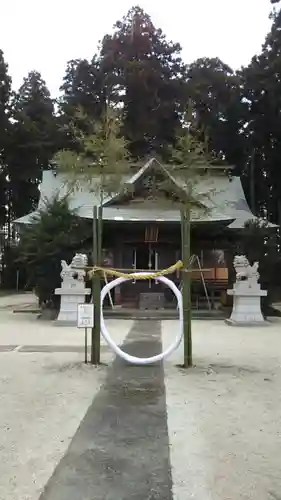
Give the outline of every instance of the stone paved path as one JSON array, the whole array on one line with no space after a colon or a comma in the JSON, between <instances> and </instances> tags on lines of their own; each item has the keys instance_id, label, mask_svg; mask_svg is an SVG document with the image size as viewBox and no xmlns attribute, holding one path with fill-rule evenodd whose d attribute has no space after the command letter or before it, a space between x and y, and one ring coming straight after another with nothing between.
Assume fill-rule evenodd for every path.
<instances>
[{"instance_id":1,"label":"stone paved path","mask_svg":"<svg viewBox=\"0 0 281 500\"><path fill-rule=\"evenodd\" d=\"M129 365L117 358L108 371L106 382L95 398L71 443L67 452L59 464L39 500L172 500L172 486L165 396L164 373L162 364L141 367ZM125 342L125 349L132 354L142 357L153 355L161 351L161 326L159 321L147 321L134 324Z\"/></svg>"}]
</instances>

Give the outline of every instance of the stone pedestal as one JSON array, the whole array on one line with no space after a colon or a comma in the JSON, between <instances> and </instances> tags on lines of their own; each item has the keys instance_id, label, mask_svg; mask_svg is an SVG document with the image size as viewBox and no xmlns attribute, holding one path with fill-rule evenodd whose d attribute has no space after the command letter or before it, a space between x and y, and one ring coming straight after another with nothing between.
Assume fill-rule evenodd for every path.
<instances>
[{"instance_id":1,"label":"stone pedestal","mask_svg":"<svg viewBox=\"0 0 281 500\"><path fill-rule=\"evenodd\" d=\"M68 326L77 326L77 317L78 305L85 302L85 297L91 293L91 289L83 286L74 286L67 288L62 287L55 290L55 294L61 296L60 310L56 323L57 325Z\"/></svg>"},{"instance_id":2,"label":"stone pedestal","mask_svg":"<svg viewBox=\"0 0 281 500\"><path fill-rule=\"evenodd\" d=\"M249 284L248 280L247 282L240 281L242 282L236 282L232 290L227 290L227 294L233 297L233 310L230 319L226 320L227 324L231 325L244 326L266 325L267 324L261 312L261 297L265 296L267 295L267 291L261 289L258 283Z\"/></svg>"}]
</instances>

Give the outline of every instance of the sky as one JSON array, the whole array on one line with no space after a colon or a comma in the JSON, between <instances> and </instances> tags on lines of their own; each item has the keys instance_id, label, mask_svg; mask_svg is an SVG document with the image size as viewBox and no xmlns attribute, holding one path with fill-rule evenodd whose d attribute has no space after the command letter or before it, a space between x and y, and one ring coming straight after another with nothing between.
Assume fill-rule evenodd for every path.
<instances>
[{"instance_id":1,"label":"sky","mask_svg":"<svg viewBox=\"0 0 281 500\"><path fill-rule=\"evenodd\" d=\"M91 58L96 50L98 42L107 33L111 32L113 24L125 14L131 6L137 3L132 0L13 0L1 0L1 19L0 46L9 65L9 72L12 77L14 90L18 88L29 71L34 70L40 71L53 97L58 96L67 61L78 58ZM270 29L271 24L268 18L271 9L270 0L176 0L164 2L164 0L139 0L139 5L150 15L155 26L162 29L169 39L181 43L183 59L188 63L200 57L218 57L235 69L248 64L254 54L259 53L266 35Z\"/></svg>"}]
</instances>

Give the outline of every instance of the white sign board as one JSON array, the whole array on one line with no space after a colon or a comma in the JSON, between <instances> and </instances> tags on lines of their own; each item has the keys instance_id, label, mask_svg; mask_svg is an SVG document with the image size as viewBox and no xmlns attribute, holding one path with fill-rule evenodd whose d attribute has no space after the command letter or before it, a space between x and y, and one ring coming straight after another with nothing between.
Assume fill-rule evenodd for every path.
<instances>
[{"instance_id":1,"label":"white sign board","mask_svg":"<svg viewBox=\"0 0 281 500\"><path fill-rule=\"evenodd\" d=\"M77 324L78 328L93 328L94 324L94 305L92 304L80 304L78 305Z\"/></svg>"}]
</instances>

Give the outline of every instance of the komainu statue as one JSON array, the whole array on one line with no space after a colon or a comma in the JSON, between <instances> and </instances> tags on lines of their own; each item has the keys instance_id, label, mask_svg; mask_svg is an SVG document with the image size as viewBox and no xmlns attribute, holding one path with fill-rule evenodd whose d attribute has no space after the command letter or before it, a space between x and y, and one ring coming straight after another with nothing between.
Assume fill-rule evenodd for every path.
<instances>
[{"instance_id":1,"label":"komainu statue","mask_svg":"<svg viewBox=\"0 0 281 500\"><path fill-rule=\"evenodd\" d=\"M260 276L258 271L259 267L259 262L254 262L252 266L250 264L246 256L244 255L237 255L234 259L233 263L236 273L236 281L238 282L243 281L247 281L249 285L253 285L258 283Z\"/></svg>"},{"instance_id":2,"label":"komainu statue","mask_svg":"<svg viewBox=\"0 0 281 500\"><path fill-rule=\"evenodd\" d=\"M259 262L254 262L252 266L245 255L236 255L233 262L236 273L236 281L233 285L233 289L227 290L227 294L233 298L233 303L232 312L230 318L226 320L227 324L239 326L262 325L266 324L261 308L261 298L266 297L268 292L266 290L262 290L259 282L260 276L258 269L259 269Z\"/></svg>"},{"instance_id":3,"label":"komainu statue","mask_svg":"<svg viewBox=\"0 0 281 500\"><path fill-rule=\"evenodd\" d=\"M82 254L76 254L73 258L70 264L69 264L64 260L61 261L61 267L62 269L60 274L62 281L62 286L69 286L69 284L77 282L84 282L85 277L86 273L85 268L88 262L86 255Z\"/></svg>"},{"instance_id":4,"label":"komainu statue","mask_svg":"<svg viewBox=\"0 0 281 500\"><path fill-rule=\"evenodd\" d=\"M86 287L85 279L86 273L86 267L88 262L86 254L76 254L69 265L65 260L61 260L61 271L60 275L62 280L61 287L55 289L55 294L60 296L60 311L57 320L60 325L77 325L77 317L78 305L85 303L85 297L91 295L91 289Z\"/></svg>"}]
</instances>

